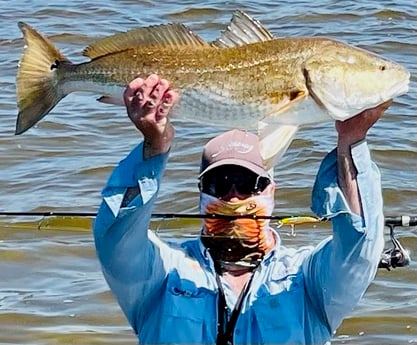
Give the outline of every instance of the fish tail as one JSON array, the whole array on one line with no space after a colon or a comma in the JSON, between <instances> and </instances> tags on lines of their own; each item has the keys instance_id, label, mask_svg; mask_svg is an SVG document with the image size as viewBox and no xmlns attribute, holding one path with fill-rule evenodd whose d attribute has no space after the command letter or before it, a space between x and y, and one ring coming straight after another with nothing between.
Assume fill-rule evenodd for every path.
<instances>
[{"instance_id":1,"label":"fish tail","mask_svg":"<svg viewBox=\"0 0 417 345\"><path fill-rule=\"evenodd\" d=\"M23 22L17 23L23 34L25 42L25 47L23 55L20 61L16 81L16 90L17 104L19 111L16 124L15 135L21 134L36 124L41 119L66 95L60 86L60 71L63 64L72 64L65 56L61 54L51 41Z\"/></svg>"}]
</instances>

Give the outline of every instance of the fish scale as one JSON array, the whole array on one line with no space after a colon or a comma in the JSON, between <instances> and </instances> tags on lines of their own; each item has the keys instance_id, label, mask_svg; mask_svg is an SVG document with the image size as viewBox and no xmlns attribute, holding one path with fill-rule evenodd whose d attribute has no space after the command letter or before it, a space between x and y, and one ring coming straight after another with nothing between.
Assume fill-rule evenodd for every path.
<instances>
[{"instance_id":1,"label":"fish scale","mask_svg":"<svg viewBox=\"0 0 417 345\"><path fill-rule=\"evenodd\" d=\"M200 115L205 121L211 125L221 125L229 127L237 126L237 123L247 129L257 129L256 124L262 117L263 111L266 107L259 103L257 106L236 102L232 98L213 93L209 91L190 89L185 89L182 94L185 99L177 105L174 111L173 119L179 118L186 120L195 121L195 116ZM223 114L223 117L219 117L219 114Z\"/></svg>"}]
</instances>

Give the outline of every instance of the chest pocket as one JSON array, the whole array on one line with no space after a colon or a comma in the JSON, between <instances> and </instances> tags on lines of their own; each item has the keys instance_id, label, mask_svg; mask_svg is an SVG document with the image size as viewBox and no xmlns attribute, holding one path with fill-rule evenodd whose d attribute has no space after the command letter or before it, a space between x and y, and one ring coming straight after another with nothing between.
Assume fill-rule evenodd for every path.
<instances>
[{"instance_id":1,"label":"chest pocket","mask_svg":"<svg viewBox=\"0 0 417 345\"><path fill-rule=\"evenodd\" d=\"M305 337L304 334L304 310L305 306L304 299L304 280L300 273L295 275L289 275L277 281L270 281L267 286L262 286L258 292L258 297L253 306L255 314L261 334L261 337L264 343L276 343L279 338L280 343L297 344L304 344Z\"/></svg>"},{"instance_id":2,"label":"chest pocket","mask_svg":"<svg viewBox=\"0 0 417 345\"><path fill-rule=\"evenodd\" d=\"M179 277L178 273L175 271L169 274L167 280L167 288L164 297L162 312L163 319L158 327L167 330L160 342L172 343L174 342L183 343L215 343L216 322L217 310L216 312L217 300L217 293L205 287L197 287L193 281Z\"/></svg>"}]
</instances>

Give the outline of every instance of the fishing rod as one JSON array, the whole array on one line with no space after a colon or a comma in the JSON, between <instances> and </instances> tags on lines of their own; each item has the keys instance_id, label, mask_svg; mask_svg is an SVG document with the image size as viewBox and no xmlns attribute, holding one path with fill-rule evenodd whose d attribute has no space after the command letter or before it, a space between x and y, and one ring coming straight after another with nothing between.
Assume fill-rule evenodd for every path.
<instances>
[{"instance_id":1,"label":"fishing rod","mask_svg":"<svg viewBox=\"0 0 417 345\"><path fill-rule=\"evenodd\" d=\"M171 219L175 218L192 219L227 219L231 220L236 219L263 219L283 221L290 225L294 224L295 225L306 223L323 222L329 220L326 218L322 218L310 216L303 216L289 215L281 216L273 215L269 216L255 215L233 215L211 214L187 213L153 213L150 217L155 218ZM0 216L29 216L58 217L93 217L97 216L97 212L83 212L61 211L31 211L27 212L9 211L0 212ZM404 227L417 226L417 216L408 216L405 215L401 216L385 216L384 222L385 226Z\"/></svg>"},{"instance_id":2,"label":"fishing rod","mask_svg":"<svg viewBox=\"0 0 417 345\"><path fill-rule=\"evenodd\" d=\"M256 215L233 215L211 214L187 213L153 213L150 218L172 219L176 218L191 219L223 219L227 220L240 219L250 219L259 220L263 219L272 220L276 220L285 223L285 225L296 225L306 223L313 223L326 221L327 219L310 216L297 216L293 215L283 216L270 215L272 216ZM54 217L94 217L98 214L94 212L48 211L13 212L0 212L0 216L13 216L17 217L22 216L31 216Z\"/></svg>"},{"instance_id":3,"label":"fishing rod","mask_svg":"<svg viewBox=\"0 0 417 345\"><path fill-rule=\"evenodd\" d=\"M393 247L384 251L379 262L378 268L386 268L389 272L392 268L408 266L410 261L410 256L408 251L401 244L395 236L394 227L404 227L417 226L417 216L404 216L385 216L384 223L390 230L390 237ZM279 216L273 215L269 216L253 215L232 215L210 214L186 213L152 213L151 218L170 219L178 218L199 219L252 219L256 220L260 219L277 220L280 225L289 225L293 227L296 225L329 221L327 218L321 218L310 216ZM8 212L0 212L0 216L16 216L14 217L27 216L58 217L94 217L98 214L95 212L77 212L55 211L42 211L20 212Z\"/></svg>"}]
</instances>

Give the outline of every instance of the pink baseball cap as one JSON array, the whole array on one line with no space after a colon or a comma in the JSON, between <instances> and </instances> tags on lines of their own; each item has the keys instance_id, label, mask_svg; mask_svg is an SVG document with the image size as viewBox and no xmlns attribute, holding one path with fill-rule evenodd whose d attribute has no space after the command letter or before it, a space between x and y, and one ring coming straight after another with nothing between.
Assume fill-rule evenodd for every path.
<instances>
[{"instance_id":1,"label":"pink baseball cap","mask_svg":"<svg viewBox=\"0 0 417 345\"><path fill-rule=\"evenodd\" d=\"M217 136L208 142L204 148L200 170L200 177L209 171L217 167L224 165L238 165L248 169L261 176L270 177L263 164L263 160L261 156L258 136L254 134L235 129Z\"/></svg>"}]
</instances>

